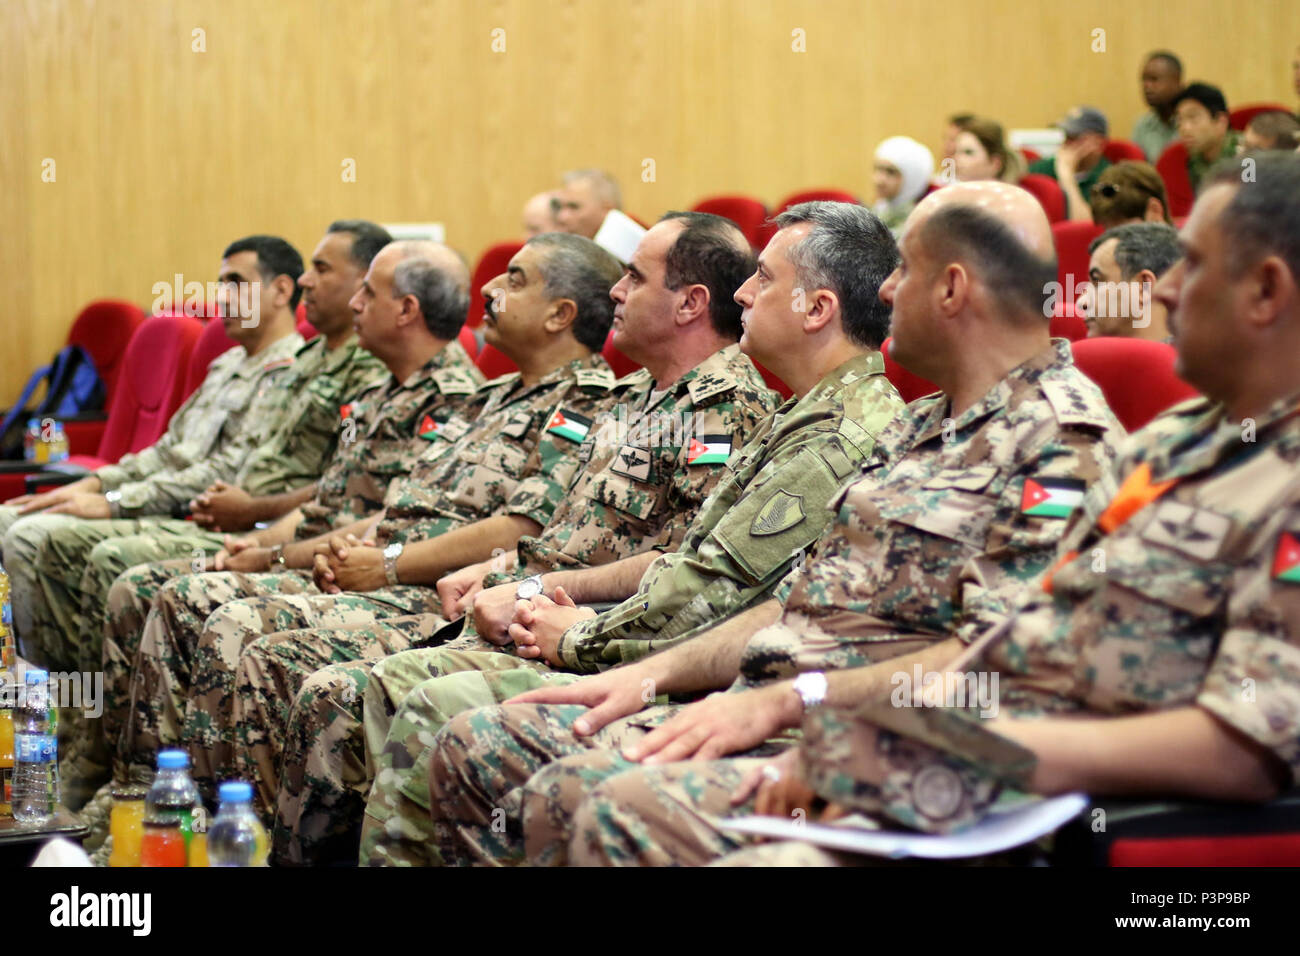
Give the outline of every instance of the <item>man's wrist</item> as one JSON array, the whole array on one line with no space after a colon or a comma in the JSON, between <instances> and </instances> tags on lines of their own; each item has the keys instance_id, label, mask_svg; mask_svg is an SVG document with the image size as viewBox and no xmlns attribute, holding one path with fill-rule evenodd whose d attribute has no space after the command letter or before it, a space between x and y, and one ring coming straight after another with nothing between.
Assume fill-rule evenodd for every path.
<instances>
[{"instance_id":1,"label":"man's wrist","mask_svg":"<svg viewBox=\"0 0 1300 956\"><path fill-rule=\"evenodd\" d=\"M110 518L117 519L121 517L121 500L122 494L115 490L104 493L103 497L107 504Z\"/></svg>"}]
</instances>

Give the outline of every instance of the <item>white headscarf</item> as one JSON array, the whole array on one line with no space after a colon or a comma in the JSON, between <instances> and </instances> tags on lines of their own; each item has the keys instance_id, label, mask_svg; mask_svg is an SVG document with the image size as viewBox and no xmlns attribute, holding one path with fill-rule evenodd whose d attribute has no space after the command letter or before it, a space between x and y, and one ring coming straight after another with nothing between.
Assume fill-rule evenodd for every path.
<instances>
[{"instance_id":1,"label":"white headscarf","mask_svg":"<svg viewBox=\"0 0 1300 956\"><path fill-rule=\"evenodd\" d=\"M881 142L876 149L875 158L889 163L900 170L902 181L898 195L887 203L893 207L916 201L925 193L934 171L934 161L931 151L924 145L906 136L893 136Z\"/></svg>"}]
</instances>

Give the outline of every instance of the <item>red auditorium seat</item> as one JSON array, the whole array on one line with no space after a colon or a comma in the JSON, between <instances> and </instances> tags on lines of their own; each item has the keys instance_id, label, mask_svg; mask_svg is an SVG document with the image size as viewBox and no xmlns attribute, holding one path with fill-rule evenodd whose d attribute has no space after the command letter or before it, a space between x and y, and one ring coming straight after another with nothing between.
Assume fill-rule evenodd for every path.
<instances>
[{"instance_id":1,"label":"red auditorium seat","mask_svg":"<svg viewBox=\"0 0 1300 956\"><path fill-rule=\"evenodd\" d=\"M602 355L613 371L616 376L620 378L640 369L640 365L625 355L613 346L613 334L612 329L602 350Z\"/></svg>"},{"instance_id":2,"label":"red auditorium seat","mask_svg":"<svg viewBox=\"0 0 1300 956\"><path fill-rule=\"evenodd\" d=\"M517 371L517 366L506 355L490 345L485 344L476 357L475 364L489 381L502 375Z\"/></svg>"},{"instance_id":3,"label":"red auditorium seat","mask_svg":"<svg viewBox=\"0 0 1300 956\"><path fill-rule=\"evenodd\" d=\"M79 313L68 335L67 343L80 345L92 359L105 388L105 412L101 414L90 413L80 420L66 418L63 422L71 453L90 454L100 446L107 420L107 411L111 404L124 362L126 348L133 334L145 318L143 310L135 304L119 300L104 299L91 302Z\"/></svg>"},{"instance_id":4,"label":"red auditorium seat","mask_svg":"<svg viewBox=\"0 0 1300 956\"><path fill-rule=\"evenodd\" d=\"M1184 217L1189 214L1194 203L1195 195L1187 169L1187 149L1181 141L1175 140L1162 152L1155 165L1164 183L1169 201L1169 213L1172 218Z\"/></svg>"},{"instance_id":5,"label":"red auditorium seat","mask_svg":"<svg viewBox=\"0 0 1300 956\"><path fill-rule=\"evenodd\" d=\"M479 343L472 329L462 326L458 336L458 340L471 359L475 359L479 352Z\"/></svg>"},{"instance_id":6,"label":"red auditorium seat","mask_svg":"<svg viewBox=\"0 0 1300 956\"><path fill-rule=\"evenodd\" d=\"M804 202L817 201L843 202L860 204L860 200L853 194L842 190L831 188L804 190L788 195L776 206L773 215L778 214L793 206Z\"/></svg>"},{"instance_id":7,"label":"red auditorium seat","mask_svg":"<svg viewBox=\"0 0 1300 956\"><path fill-rule=\"evenodd\" d=\"M305 341L309 341L319 334L317 329L308 321L304 304L300 302L296 308L295 313L297 330Z\"/></svg>"},{"instance_id":8,"label":"red auditorium seat","mask_svg":"<svg viewBox=\"0 0 1300 956\"><path fill-rule=\"evenodd\" d=\"M1041 159L1041 154L1034 150L1026 147L1019 147L1018 150L1023 158L1026 166Z\"/></svg>"},{"instance_id":9,"label":"red auditorium seat","mask_svg":"<svg viewBox=\"0 0 1300 956\"><path fill-rule=\"evenodd\" d=\"M1055 338L1064 338L1073 342L1086 339L1088 335L1086 324L1082 318L1075 313L1075 302L1062 300L1057 303L1057 307L1051 319L1049 334Z\"/></svg>"},{"instance_id":10,"label":"red auditorium seat","mask_svg":"<svg viewBox=\"0 0 1300 956\"><path fill-rule=\"evenodd\" d=\"M1248 104L1229 110L1229 125L1232 130L1244 131L1249 122L1258 114L1270 112L1277 112L1292 113L1291 109L1287 106L1280 104L1262 103L1258 104Z\"/></svg>"},{"instance_id":11,"label":"red auditorium seat","mask_svg":"<svg viewBox=\"0 0 1300 956\"><path fill-rule=\"evenodd\" d=\"M1099 337L1071 343L1076 366L1100 387L1109 405L1125 428L1130 432L1141 428L1157 415L1177 403L1196 396L1198 391L1174 374L1175 349L1166 343L1120 337Z\"/></svg>"},{"instance_id":12,"label":"red auditorium seat","mask_svg":"<svg viewBox=\"0 0 1300 956\"><path fill-rule=\"evenodd\" d=\"M1050 176L1030 172L1021 178L1019 185L1031 193L1043 207L1050 223L1056 223L1066 219L1066 198L1058 183Z\"/></svg>"},{"instance_id":13,"label":"red auditorium seat","mask_svg":"<svg viewBox=\"0 0 1300 956\"><path fill-rule=\"evenodd\" d=\"M467 313L466 324L472 329L480 325L484 314L484 305L480 289L485 283L506 271L509 261L523 246L523 242L513 241L494 243L483 252L473 270L470 285L470 303Z\"/></svg>"},{"instance_id":14,"label":"red auditorium seat","mask_svg":"<svg viewBox=\"0 0 1300 956\"><path fill-rule=\"evenodd\" d=\"M793 391L778 377L763 366L762 364L751 358L751 360L769 388L777 392L781 397L783 401L789 398L793 395Z\"/></svg>"},{"instance_id":15,"label":"red auditorium seat","mask_svg":"<svg viewBox=\"0 0 1300 956\"><path fill-rule=\"evenodd\" d=\"M1128 160L1146 161L1145 153L1137 144L1128 140L1118 139L1109 139L1104 149L1105 158L1112 163L1117 163Z\"/></svg>"},{"instance_id":16,"label":"red auditorium seat","mask_svg":"<svg viewBox=\"0 0 1300 956\"><path fill-rule=\"evenodd\" d=\"M1091 222L1064 221L1052 224L1053 241L1058 260L1058 280L1064 300L1073 304L1077 297L1079 286L1087 280L1089 256L1088 248L1091 242L1106 230Z\"/></svg>"},{"instance_id":17,"label":"red auditorium seat","mask_svg":"<svg viewBox=\"0 0 1300 956\"><path fill-rule=\"evenodd\" d=\"M885 375L898 391L903 400L909 403L921 397L939 391L938 387L908 370L894 360L891 355L892 337L886 339L880 348L885 362Z\"/></svg>"},{"instance_id":18,"label":"red auditorium seat","mask_svg":"<svg viewBox=\"0 0 1300 956\"><path fill-rule=\"evenodd\" d=\"M700 201L693 207L693 211L715 214L729 219L736 223L755 250L761 251L765 223L768 217L767 207L760 201L748 196L733 194L709 197Z\"/></svg>"}]
</instances>

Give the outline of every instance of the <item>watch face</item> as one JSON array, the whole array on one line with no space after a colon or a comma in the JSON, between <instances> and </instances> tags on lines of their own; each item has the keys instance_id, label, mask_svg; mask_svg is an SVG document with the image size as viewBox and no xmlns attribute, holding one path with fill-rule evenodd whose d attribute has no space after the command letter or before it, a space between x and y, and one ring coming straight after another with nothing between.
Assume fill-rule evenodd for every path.
<instances>
[{"instance_id":1,"label":"watch face","mask_svg":"<svg viewBox=\"0 0 1300 956\"><path fill-rule=\"evenodd\" d=\"M398 543L392 543L385 547L382 553L384 558L389 559L394 559L400 555L402 549L402 545Z\"/></svg>"},{"instance_id":2,"label":"watch face","mask_svg":"<svg viewBox=\"0 0 1300 956\"><path fill-rule=\"evenodd\" d=\"M541 582L533 578L528 578L519 584L517 591L517 597L521 599L530 599L538 595L542 590Z\"/></svg>"}]
</instances>

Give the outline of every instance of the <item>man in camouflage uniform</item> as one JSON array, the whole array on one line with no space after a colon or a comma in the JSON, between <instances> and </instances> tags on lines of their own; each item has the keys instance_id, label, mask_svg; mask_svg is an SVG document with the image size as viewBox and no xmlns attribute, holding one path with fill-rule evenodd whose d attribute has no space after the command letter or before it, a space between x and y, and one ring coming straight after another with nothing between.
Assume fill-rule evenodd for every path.
<instances>
[{"instance_id":1,"label":"man in camouflage uniform","mask_svg":"<svg viewBox=\"0 0 1300 956\"><path fill-rule=\"evenodd\" d=\"M300 254L281 238L254 235L231 244L223 253L218 302L228 334L241 344L215 359L202 385L173 415L167 431L154 445L49 493L17 498L0 508L0 523L5 561L15 582L13 590L14 623L26 657L41 665L71 670L76 662L75 647L65 645L79 635L68 631L48 613L41 581L45 546L55 529L79 534L87 550L104 538L134 534L157 521L146 516L167 515L219 478L228 478L253 446L249 437L257 434L285 394L277 386L293 365L295 352L304 344L295 327L294 309L299 293L296 283L303 270ZM257 314L246 317L238 313L245 304L255 307ZM84 569L84 557L74 573Z\"/></svg>"},{"instance_id":2,"label":"man in camouflage uniform","mask_svg":"<svg viewBox=\"0 0 1300 956\"><path fill-rule=\"evenodd\" d=\"M577 469L577 443L545 432L559 408L590 419L611 401L614 377L596 351L604 343L611 317L607 298L595 295L618 275L618 262L588 239L551 233L531 240L511 262L504 305L488 305L486 340L514 360L521 370L485 384L483 409L473 422L457 418L447 423L408 477L390 486L383 511L366 531L358 525L316 546L314 588L297 593L229 599L231 593L205 575L171 580L156 595L133 662L130 720L116 746L122 766L147 764L158 747L182 738L191 746L196 780L204 787L229 774L233 760L230 731L235 672L241 648L259 636L308 628L345 628L399 615L439 611L436 592L419 579L419 573L485 559L494 547L512 548L520 535L543 526ZM277 585L254 581L264 595ZM354 638L364 645L369 637L358 630Z\"/></svg>"},{"instance_id":3,"label":"man in camouflage uniform","mask_svg":"<svg viewBox=\"0 0 1300 956\"><path fill-rule=\"evenodd\" d=\"M622 381L630 387L611 419L592 425L580 455L588 462L543 532L520 540L517 577L610 564L625 558L642 567L659 554L677 550L699 508L725 473L718 446L739 447L768 422L777 402L736 342L742 334L741 311L731 293L753 269L753 256L741 232L727 220L706 214L669 212L643 238L623 278L608 292L615 303L614 344L645 368ZM323 668L303 683L290 732L295 756L283 774L294 783L281 806L275 846L278 859L300 864L334 856L354 858L366 780L344 780L345 773L363 762L362 705L355 692L376 662L391 675L417 674L412 684L428 676L428 667L447 668L447 657L469 668L485 656L488 664L519 664L470 635L445 648L411 649L380 661L358 661ZM238 741L257 740L256 746L241 747L239 774L262 782L269 798L275 798L282 739L291 704L278 695L303 646L262 640L247 648L241 660L241 686L251 690L236 703ZM489 567L482 564L468 574L481 577ZM316 746L316 737L328 734L329 746ZM471 652L482 646L493 650L487 655Z\"/></svg>"},{"instance_id":4,"label":"man in camouflage uniform","mask_svg":"<svg viewBox=\"0 0 1300 956\"><path fill-rule=\"evenodd\" d=\"M349 304L360 346L378 358L390 371L389 378L338 409L340 440L322 476L313 484L314 496L271 527L232 541L213 564L230 577L231 594L243 593L242 576L278 567L291 568L303 588L311 586L310 564L315 539L378 513L391 480L404 475L435 438L436 428L457 413L465 414L484 379L457 339L466 312L468 272L452 251L436 244L399 243L379 253L383 258L371 270L386 294L378 301L390 304L388 293L398 262L428 261L448 269L449 288L436 313L385 311L373 301L357 314ZM195 571L186 560L134 566L119 577L108 594L101 659L82 666L105 672L103 727L94 728L98 751L121 735L129 702L131 663L153 596L169 579ZM65 778L95 779L98 763L65 768ZM205 576L215 587L221 574Z\"/></svg>"},{"instance_id":5,"label":"man in camouflage uniform","mask_svg":"<svg viewBox=\"0 0 1300 956\"><path fill-rule=\"evenodd\" d=\"M932 194L914 212L901 244L902 263L880 291L893 310L894 355L907 367L939 385L943 393L912 403L881 437L868 468L839 493L833 527L819 540L807 570L794 569L770 601L671 649L571 686L532 692L510 706L462 714L444 726L429 761L437 849L445 862L506 861L528 853L544 864L564 861L569 832L556 807L574 807L601 779L629 770L651 786L694 786L697 761L762 747L791 723L789 702L814 697L817 689L794 675L863 665L901 655L927 660L933 645L959 634L976 635L1005 615L1011 594L1050 562L1068 516L1086 488L1108 482L1122 431L1097 388L1073 366L1067 342L1050 340L1041 301L1055 270L1050 230L1040 207L1027 192L1001 183L971 183ZM669 703L638 713L656 694L679 700L729 686L731 691L685 706ZM498 807L506 814L504 833L490 818ZM1051 508L1040 503L1040 490L1052 489ZM522 754L518 740L538 737ZM642 759L668 767L636 767Z\"/></svg>"},{"instance_id":6,"label":"man in camouflage uniform","mask_svg":"<svg viewBox=\"0 0 1300 956\"><path fill-rule=\"evenodd\" d=\"M847 204L819 203L796 206L777 219L780 229L760 258L758 270L734 294L745 311L744 347L791 385L795 394L766 429L730 463L729 474L690 531L682 551L659 558L642 579L637 593L611 612L589 622L608 623L610 640L617 630L671 641L704 622L728 616L767 599L790 565L824 530L833 516L828 506L842 483L856 474L902 403L883 375L883 358L876 350L888 332L889 310L878 298L879 287L897 263L897 249L888 231L870 211ZM551 653L543 663L487 654L482 674L454 673L449 661L415 674L403 684L382 665L366 689L367 758L380 769L367 805L361 857L363 863L425 863L429 839L426 748L443 722L458 711L499 701L543 683L568 682L588 667ZM642 649L629 646L627 661L640 656Z\"/></svg>"},{"instance_id":7,"label":"man in camouflage uniform","mask_svg":"<svg viewBox=\"0 0 1300 956\"><path fill-rule=\"evenodd\" d=\"M861 695L865 683L851 672L832 675L826 707L812 709L803 717L804 743L770 767L760 766L729 801L706 764L689 797L673 787L654 808L624 775L599 786L577 812L570 858L575 862L659 862L657 847L672 846L677 863L703 860L744 843L732 833L720 840L694 823L710 812L724 814L766 776L756 802L760 811L785 816L817 793L843 810L869 813L886 825L944 833L971 825L998 803L1036 794L1136 795L1254 802L1270 800L1300 781L1300 358L1300 159L1281 154L1259 159L1254 180L1243 184L1238 163L1224 164L1203 191L1181 236L1187 257L1162 277L1153 294L1167 308L1178 351L1178 373L1207 394L1170 410L1134 436L1116 469L1118 493L1091 497L1062 540L1052 572L1024 588L1005 626L980 636L973 647L950 646L947 671L993 671L1002 677L996 717L954 701L928 708L889 706L883 693ZM798 843L738 852L722 862L842 862L851 859Z\"/></svg>"},{"instance_id":8,"label":"man in camouflage uniform","mask_svg":"<svg viewBox=\"0 0 1300 956\"><path fill-rule=\"evenodd\" d=\"M307 314L320 334L299 349L290 368L248 414L251 427L228 457L236 462L232 486L219 479L187 507L199 509L193 521L169 519L147 521L138 534L107 537L96 543L74 526L52 531L42 549L37 570L43 607L60 639L55 643L72 651L76 659L58 662L87 672L99 669L104 612L111 583L126 567L188 555L194 561L221 548L222 540L212 509L219 509L223 530L239 530L231 503L241 501L253 520L275 520L307 498L340 436L338 410L343 402L382 380L383 364L357 343L348 304L375 253L391 240L382 227L358 219L333 222L313 253L311 264L298 280ZM209 463L215 474L227 470L223 463Z\"/></svg>"}]
</instances>

